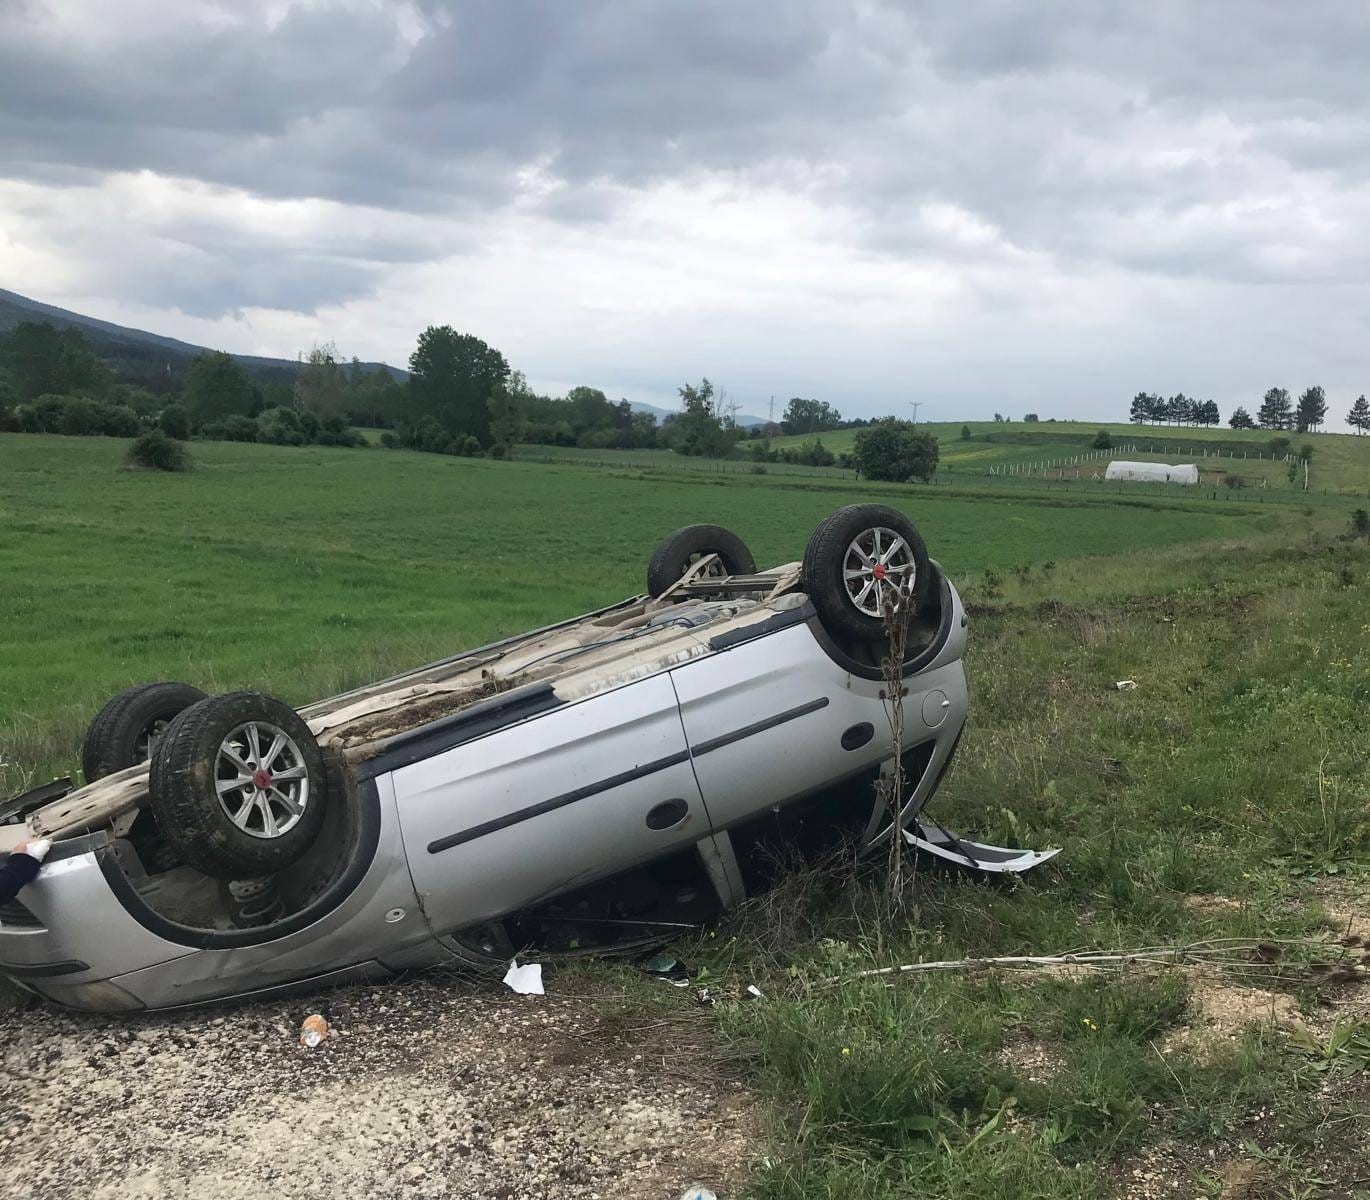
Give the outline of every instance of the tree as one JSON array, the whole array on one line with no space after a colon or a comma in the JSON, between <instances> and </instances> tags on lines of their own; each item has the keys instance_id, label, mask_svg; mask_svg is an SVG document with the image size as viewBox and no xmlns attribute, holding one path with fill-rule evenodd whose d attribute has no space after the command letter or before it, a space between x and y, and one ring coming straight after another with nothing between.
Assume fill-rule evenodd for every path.
<instances>
[{"instance_id":1,"label":"tree","mask_svg":"<svg viewBox=\"0 0 1370 1200\"><path fill-rule=\"evenodd\" d=\"M786 434L809 434L838 428L842 422L841 414L825 401L794 397L789 400L781 421L782 428Z\"/></svg>"},{"instance_id":2,"label":"tree","mask_svg":"<svg viewBox=\"0 0 1370 1200\"><path fill-rule=\"evenodd\" d=\"M1285 389L1272 387L1265 394L1257 416L1257 421L1262 428L1282 430L1290 428L1293 422L1292 409L1289 392Z\"/></svg>"},{"instance_id":3,"label":"tree","mask_svg":"<svg viewBox=\"0 0 1370 1200\"><path fill-rule=\"evenodd\" d=\"M1348 424L1360 435L1370 432L1370 404L1363 393L1355 402L1349 411L1346 419Z\"/></svg>"},{"instance_id":4,"label":"tree","mask_svg":"<svg viewBox=\"0 0 1370 1200\"><path fill-rule=\"evenodd\" d=\"M672 424L671 437L672 448L678 453L691 456L721 457L729 453L734 443L733 435L723 428L714 411L714 387L706 376L698 386L687 384L678 389L684 410Z\"/></svg>"},{"instance_id":5,"label":"tree","mask_svg":"<svg viewBox=\"0 0 1370 1200\"><path fill-rule=\"evenodd\" d=\"M960 439L964 441L971 440L972 434L969 426L963 424L960 433Z\"/></svg>"},{"instance_id":6,"label":"tree","mask_svg":"<svg viewBox=\"0 0 1370 1200\"><path fill-rule=\"evenodd\" d=\"M232 356L224 352L206 351L192 360L185 387L185 404L195 423L203 423L234 414L249 415L254 407L256 391L248 373Z\"/></svg>"},{"instance_id":7,"label":"tree","mask_svg":"<svg viewBox=\"0 0 1370 1200\"><path fill-rule=\"evenodd\" d=\"M1038 414L1031 412L1024 414L1023 421L1026 423L1039 423L1039 418Z\"/></svg>"},{"instance_id":8,"label":"tree","mask_svg":"<svg viewBox=\"0 0 1370 1200\"><path fill-rule=\"evenodd\" d=\"M862 430L856 433L853 456L856 468L864 478L879 481L906 482L913 478L929 482L935 473L939 458L939 447L936 438L907 422L889 420Z\"/></svg>"},{"instance_id":9,"label":"tree","mask_svg":"<svg viewBox=\"0 0 1370 1200\"><path fill-rule=\"evenodd\" d=\"M1216 402L1210 399L1197 405L1196 412L1196 421L1206 426L1217 426L1221 421L1221 416Z\"/></svg>"},{"instance_id":10,"label":"tree","mask_svg":"<svg viewBox=\"0 0 1370 1200\"><path fill-rule=\"evenodd\" d=\"M489 401L489 425L491 437L491 453L503 458L521 441L527 426L527 415L528 399L532 394L522 372L513 371L508 379L498 384L492 392Z\"/></svg>"},{"instance_id":11,"label":"tree","mask_svg":"<svg viewBox=\"0 0 1370 1200\"><path fill-rule=\"evenodd\" d=\"M113 383L113 375L97 358L81 332L74 328L57 329L49 323L25 322L19 324L7 335L0 337L0 367L7 371L22 402L47 394L69 395L81 393L102 399Z\"/></svg>"},{"instance_id":12,"label":"tree","mask_svg":"<svg viewBox=\"0 0 1370 1200\"><path fill-rule=\"evenodd\" d=\"M439 327L429 326L420 334L416 348L410 358L410 392L416 424L428 416L457 438L474 437L482 447L491 442L489 400L494 389L509 377L509 367L502 354L473 335L457 333L451 326Z\"/></svg>"},{"instance_id":13,"label":"tree","mask_svg":"<svg viewBox=\"0 0 1370 1200\"><path fill-rule=\"evenodd\" d=\"M1169 419L1178 425L1191 423L1194 419L1194 402L1182 393L1178 393L1168 401L1167 412Z\"/></svg>"},{"instance_id":14,"label":"tree","mask_svg":"<svg viewBox=\"0 0 1370 1200\"><path fill-rule=\"evenodd\" d=\"M1112 449L1114 442L1112 437L1108 430L1100 429L1096 434L1091 446L1096 449Z\"/></svg>"},{"instance_id":15,"label":"tree","mask_svg":"<svg viewBox=\"0 0 1370 1200\"><path fill-rule=\"evenodd\" d=\"M589 432L611 428L614 423L613 407L604 392L587 386L576 386L567 393L566 400L569 404L572 427L578 437Z\"/></svg>"},{"instance_id":16,"label":"tree","mask_svg":"<svg viewBox=\"0 0 1370 1200\"><path fill-rule=\"evenodd\" d=\"M1156 396L1143 392L1139 392L1133 398L1129 412L1129 421L1139 424L1147 423L1154 419Z\"/></svg>"},{"instance_id":17,"label":"tree","mask_svg":"<svg viewBox=\"0 0 1370 1200\"><path fill-rule=\"evenodd\" d=\"M1299 432L1314 431L1326 421L1327 404L1323 387L1315 385L1307 389L1300 395L1297 407L1295 428Z\"/></svg>"},{"instance_id":18,"label":"tree","mask_svg":"<svg viewBox=\"0 0 1370 1200\"><path fill-rule=\"evenodd\" d=\"M294 397L297 406L322 416L343 416L347 410L348 398L348 382L337 360L336 348L331 342L313 347L306 358L301 361L295 382Z\"/></svg>"},{"instance_id":19,"label":"tree","mask_svg":"<svg viewBox=\"0 0 1370 1200\"><path fill-rule=\"evenodd\" d=\"M181 440L188 440L191 435L191 427L189 417L184 408L176 403L165 405L158 417L158 428L169 437Z\"/></svg>"},{"instance_id":20,"label":"tree","mask_svg":"<svg viewBox=\"0 0 1370 1200\"><path fill-rule=\"evenodd\" d=\"M1257 427L1256 423L1244 407L1239 406L1232 414L1229 420L1229 425L1234 429L1253 429Z\"/></svg>"}]
</instances>

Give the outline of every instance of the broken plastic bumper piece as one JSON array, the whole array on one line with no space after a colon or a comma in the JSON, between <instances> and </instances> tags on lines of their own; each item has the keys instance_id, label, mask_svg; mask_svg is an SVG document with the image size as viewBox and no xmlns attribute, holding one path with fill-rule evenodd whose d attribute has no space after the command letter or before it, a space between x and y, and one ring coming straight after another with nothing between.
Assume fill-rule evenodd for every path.
<instances>
[{"instance_id":1,"label":"broken plastic bumper piece","mask_svg":"<svg viewBox=\"0 0 1370 1200\"><path fill-rule=\"evenodd\" d=\"M943 860L964 868L994 874L1020 874L1044 863L1059 854L1059 848L1040 851L1013 849L989 845L954 835L940 826L916 819L913 830L905 830L904 835L907 843Z\"/></svg>"}]
</instances>

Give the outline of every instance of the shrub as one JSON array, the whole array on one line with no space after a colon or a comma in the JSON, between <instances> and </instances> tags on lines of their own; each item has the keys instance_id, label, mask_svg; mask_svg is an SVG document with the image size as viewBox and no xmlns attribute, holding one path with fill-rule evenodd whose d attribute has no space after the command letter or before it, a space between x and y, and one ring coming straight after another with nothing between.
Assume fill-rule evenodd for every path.
<instances>
[{"instance_id":1,"label":"shrub","mask_svg":"<svg viewBox=\"0 0 1370 1200\"><path fill-rule=\"evenodd\" d=\"M1278 457L1287 453L1291 444L1289 437L1273 437L1267 443L1267 448L1273 457Z\"/></svg>"},{"instance_id":2,"label":"shrub","mask_svg":"<svg viewBox=\"0 0 1370 1200\"><path fill-rule=\"evenodd\" d=\"M1360 537L1370 536L1370 514L1364 507L1355 509L1351 518L1351 531L1353 536Z\"/></svg>"},{"instance_id":3,"label":"shrub","mask_svg":"<svg viewBox=\"0 0 1370 1200\"><path fill-rule=\"evenodd\" d=\"M749 469L750 473L754 475L764 475L768 473L766 464L759 462L753 462Z\"/></svg>"},{"instance_id":4,"label":"shrub","mask_svg":"<svg viewBox=\"0 0 1370 1200\"><path fill-rule=\"evenodd\" d=\"M1110 433L1106 430L1101 429L1097 432L1091 446L1096 449L1111 449L1115 443Z\"/></svg>"},{"instance_id":5,"label":"shrub","mask_svg":"<svg viewBox=\"0 0 1370 1200\"><path fill-rule=\"evenodd\" d=\"M1238 489L1244 487L1244 481L1241 476L1233 474L1225 474L1223 481L1224 485L1230 489Z\"/></svg>"},{"instance_id":6,"label":"shrub","mask_svg":"<svg viewBox=\"0 0 1370 1200\"><path fill-rule=\"evenodd\" d=\"M190 456L182 443L171 438L160 430L152 430L135 439L130 445L126 458L127 463L132 466L165 471L184 471L190 466Z\"/></svg>"},{"instance_id":7,"label":"shrub","mask_svg":"<svg viewBox=\"0 0 1370 1200\"><path fill-rule=\"evenodd\" d=\"M307 440L301 426L301 420L293 410L282 408L267 408L256 418L257 430L257 440L273 444L286 445L303 445Z\"/></svg>"},{"instance_id":8,"label":"shrub","mask_svg":"<svg viewBox=\"0 0 1370 1200\"><path fill-rule=\"evenodd\" d=\"M23 429L19 416L9 408L0 408L0 432L19 432Z\"/></svg>"},{"instance_id":9,"label":"shrub","mask_svg":"<svg viewBox=\"0 0 1370 1200\"><path fill-rule=\"evenodd\" d=\"M252 418L239 414L233 414L204 426L199 432L201 437L210 440L246 442L254 442L258 440L259 428L257 421Z\"/></svg>"},{"instance_id":10,"label":"shrub","mask_svg":"<svg viewBox=\"0 0 1370 1200\"><path fill-rule=\"evenodd\" d=\"M389 429L381 433L379 441L382 448L393 449L402 448L404 444L403 440L394 432Z\"/></svg>"},{"instance_id":11,"label":"shrub","mask_svg":"<svg viewBox=\"0 0 1370 1200\"><path fill-rule=\"evenodd\" d=\"M970 430L968 425L963 425L960 432L960 439L964 441L971 440L972 436L971 430Z\"/></svg>"},{"instance_id":12,"label":"shrub","mask_svg":"<svg viewBox=\"0 0 1370 1200\"><path fill-rule=\"evenodd\" d=\"M855 439L854 462L862 477L878 481L905 482L911 479L930 481L935 472L939 458L939 444L931 434L918 431L910 423L890 421L869 427L858 432Z\"/></svg>"},{"instance_id":13,"label":"shrub","mask_svg":"<svg viewBox=\"0 0 1370 1200\"><path fill-rule=\"evenodd\" d=\"M169 437L185 441L191 436L191 429L189 417L185 409L181 405L173 403L166 406L162 409L157 419L157 427Z\"/></svg>"},{"instance_id":14,"label":"shrub","mask_svg":"<svg viewBox=\"0 0 1370 1200\"><path fill-rule=\"evenodd\" d=\"M131 409L86 397L47 394L39 397L19 411L21 426L24 432L127 437L136 436L142 428L137 416Z\"/></svg>"}]
</instances>

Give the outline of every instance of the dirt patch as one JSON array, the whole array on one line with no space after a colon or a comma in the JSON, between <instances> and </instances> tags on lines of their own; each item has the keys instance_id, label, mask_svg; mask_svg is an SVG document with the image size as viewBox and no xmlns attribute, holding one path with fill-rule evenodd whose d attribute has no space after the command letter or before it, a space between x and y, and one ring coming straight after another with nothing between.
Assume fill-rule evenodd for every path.
<instances>
[{"instance_id":1,"label":"dirt patch","mask_svg":"<svg viewBox=\"0 0 1370 1200\"><path fill-rule=\"evenodd\" d=\"M999 1057L1020 1079L1033 1084L1043 1084L1063 1068L1064 1060L1058 1051L1046 1043L1030 1035L1022 1034L1011 1038L1000 1048Z\"/></svg>"},{"instance_id":2,"label":"dirt patch","mask_svg":"<svg viewBox=\"0 0 1370 1200\"><path fill-rule=\"evenodd\" d=\"M1242 911L1245 907L1242 902L1225 896L1197 894L1189 894L1182 898L1182 905L1190 911L1204 917L1221 917Z\"/></svg>"},{"instance_id":3,"label":"dirt patch","mask_svg":"<svg viewBox=\"0 0 1370 1200\"><path fill-rule=\"evenodd\" d=\"M512 1200L589 1196L676 1197L691 1181L700 1180L722 1197L735 1195L745 1174L757 1107L741 1086L695 1061L688 1076L670 1074L649 1033L633 1041L606 1039L600 1000L593 997L521 997L480 985L423 979L389 986L346 989L310 1000L121 1019L35 1008L0 1015L5 1080L0 1085L0 1196L118 1200L171 1195L217 1200L281 1196L310 1200L342 1195L432 1197L458 1194ZM335 1033L314 1052L298 1046L298 1022L311 1008L326 1013ZM589 1044L598 1052L570 1054L566 1048Z\"/></svg>"}]
</instances>

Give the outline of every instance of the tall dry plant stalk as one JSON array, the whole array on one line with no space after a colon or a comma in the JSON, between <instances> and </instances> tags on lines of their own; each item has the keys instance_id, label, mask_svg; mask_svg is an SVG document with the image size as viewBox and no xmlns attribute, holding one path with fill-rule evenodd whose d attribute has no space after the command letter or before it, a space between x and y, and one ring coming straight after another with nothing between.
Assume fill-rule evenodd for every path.
<instances>
[{"instance_id":1,"label":"tall dry plant stalk","mask_svg":"<svg viewBox=\"0 0 1370 1200\"><path fill-rule=\"evenodd\" d=\"M881 663L883 685L880 696L890 730L893 759L891 771L880 778L878 785L881 796L891 815L891 834L887 887L888 913L892 916L903 912L912 875L906 882L902 810L905 787L903 762L904 746L903 702L908 693L903 674L909 632L914 614L914 601L912 588L907 578L887 594L883 608L883 620L886 636L886 653Z\"/></svg>"}]
</instances>

